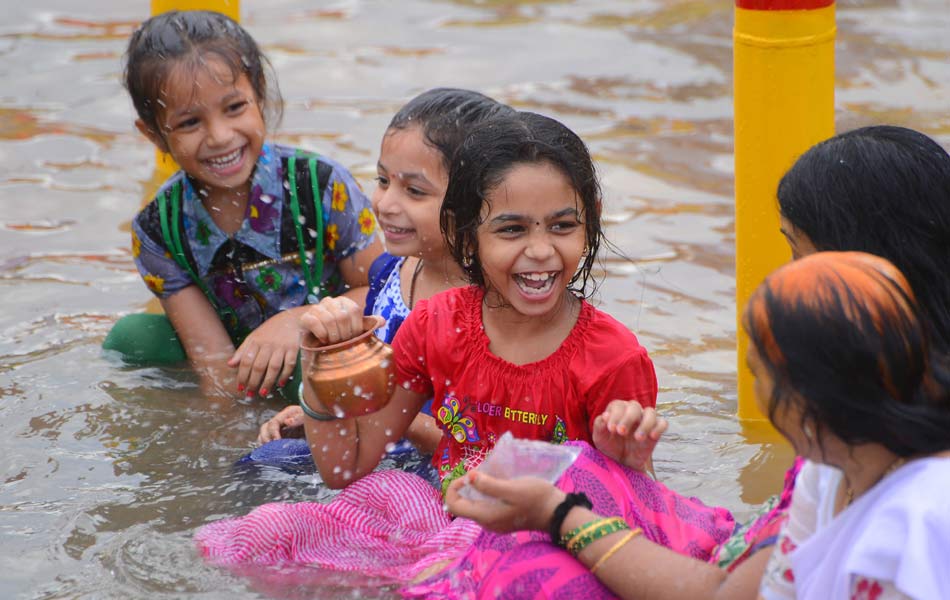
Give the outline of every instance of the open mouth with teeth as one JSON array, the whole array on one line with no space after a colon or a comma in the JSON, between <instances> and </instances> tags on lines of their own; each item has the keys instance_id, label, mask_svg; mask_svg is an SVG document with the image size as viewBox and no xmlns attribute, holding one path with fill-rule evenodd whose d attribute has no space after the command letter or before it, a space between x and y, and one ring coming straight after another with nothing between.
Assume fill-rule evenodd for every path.
<instances>
[{"instance_id":1,"label":"open mouth with teeth","mask_svg":"<svg viewBox=\"0 0 950 600\"><path fill-rule=\"evenodd\" d=\"M524 294L540 296L550 292L560 272L561 271L551 271L547 272L535 272L514 274L513 277L519 288Z\"/></svg>"},{"instance_id":2,"label":"open mouth with teeth","mask_svg":"<svg viewBox=\"0 0 950 600\"><path fill-rule=\"evenodd\" d=\"M380 224L387 241L395 243L410 240L415 233L415 229L398 227L388 224Z\"/></svg>"},{"instance_id":3,"label":"open mouth with teeth","mask_svg":"<svg viewBox=\"0 0 950 600\"><path fill-rule=\"evenodd\" d=\"M232 170L241 164L244 155L245 147L241 147L227 154L207 159L203 161L212 171L219 173L226 173Z\"/></svg>"}]
</instances>

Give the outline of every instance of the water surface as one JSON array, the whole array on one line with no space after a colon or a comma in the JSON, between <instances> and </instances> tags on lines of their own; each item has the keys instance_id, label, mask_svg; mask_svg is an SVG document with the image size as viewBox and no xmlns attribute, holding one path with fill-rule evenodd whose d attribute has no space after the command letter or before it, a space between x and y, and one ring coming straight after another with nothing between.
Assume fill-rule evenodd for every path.
<instances>
[{"instance_id":1,"label":"water surface","mask_svg":"<svg viewBox=\"0 0 950 600\"><path fill-rule=\"evenodd\" d=\"M119 84L124 43L135 24L147 16L148 3L111 0L3 2L0 41L0 268L0 567L0 598L229 598L387 595L371 582L351 594L347 580L298 580L278 572L256 581L202 564L190 542L196 526L222 517L239 515L266 501L326 498L310 478L271 472L234 473L231 463L250 448L258 424L278 408L274 402L250 402L225 410L207 405L187 369L130 368L101 355L100 343L116 317L148 308L151 298L135 271L129 249L129 222L155 184L152 149L134 129L131 104ZM302 0L242 0L242 21L272 58L286 102L285 118L273 139L318 150L344 162L370 191L380 136L390 116L409 97L432 86L474 87L516 106L557 116L586 138L596 156L605 189L608 236L630 260L609 256L597 302L636 332L658 366L661 408L672 420L671 432L655 453L659 476L673 488L744 513L775 490L789 459L785 446L744 431L736 421L731 78L732 3L721 0L682 0L309 2ZM942 0L870 0L838 3L838 129L885 121L918 128L950 144L950 14Z\"/></svg>"}]
</instances>

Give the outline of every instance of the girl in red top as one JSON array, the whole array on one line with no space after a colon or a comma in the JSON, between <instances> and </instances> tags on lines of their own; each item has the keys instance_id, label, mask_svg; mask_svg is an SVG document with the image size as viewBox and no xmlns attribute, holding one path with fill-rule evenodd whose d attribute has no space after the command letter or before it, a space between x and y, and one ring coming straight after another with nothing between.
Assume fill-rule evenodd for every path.
<instances>
[{"instance_id":1,"label":"girl in red top","mask_svg":"<svg viewBox=\"0 0 950 600\"><path fill-rule=\"evenodd\" d=\"M355 419L340 419L305 386L306 429L319 471L330 487L343 487L375 469L388 444L400 439L427 398L433 397L433 413L444 434L433 459L444 485L477 465L505 430L517 437L550 441L583 440L623 465L640 470L649 468L651 452L665 425L654 417L657 387L653 365L644 348L624 325L590 305L584 298L591 291L591 269L603 237L600 220L601 194L591 159L583 140L559 122L534 113L520 113L489 120L472 131L453 160L441 213L442 228L454 258L474 285L450 290L417 303L393 341L398 385L390 403L378 412ZM327 345L348 339L362 332L362 316L356 304L338 297L308 309L300 324Z\"/></svg>"},{"instance_id":2,"label":"girl in red top","mask_svg":"<svg viewBox=\"0 0 950 600\"><path fill-rule=\"evenodd\" d=\"M603 467L576 475L588 483L644 475L638 472L650 467L650 455L667 422L654 414L657 386L651 359L626 327L586 303L592 265L602 239L599 190L590 156L581 139L559 122L529 112L488 119L471 131L453 159L441 212L441 225L452 254L474 285L452 289L417 302L393 340L398 384L390 403L376 413L356 418L338 418L305 383L302 402L308 441L322 478L329 486L346 488L329 503L266 504L244 516L203 526L196 535L200 552L212 562L225 565L304 564L316 568L359 573L357 586L373 575L399 584L425 577L465 551L483 530L469 519L451 519L442 506L442 496L419 476L396 469L373 472L388 444L400 439L427 398L433 397L433 415L443 434L433 460L445 485L476 465L506 430L519 437L554 441L585 440L603 453L586 448ZM326 344L349 339L362 330L362 313L352 301L325 299L302 316L300 324ZM649 505L650 510L689 511L680 501L673 507ZM708 529L719 524L714 515L698 522Z\"/></svg>"}]
</instances>

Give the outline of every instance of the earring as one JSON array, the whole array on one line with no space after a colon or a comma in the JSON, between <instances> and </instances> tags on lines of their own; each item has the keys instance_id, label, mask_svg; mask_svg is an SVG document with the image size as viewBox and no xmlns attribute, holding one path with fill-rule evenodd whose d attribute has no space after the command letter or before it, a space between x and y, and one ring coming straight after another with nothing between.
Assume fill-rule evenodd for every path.
<instances>
[{"instance_id":1,"label":"earring","mask_svg":"<svg viewBox=\"0 0 950 600\"><path fill-rule=\"evenodd\" d=\"M807 440L812 441L814 436L814 433L810 425L804 424L802 428L803 432Z\"/></svg>"},{"instance_id":2,"label":"earring","mask_svg":"<svg viewBox=\"0 0 950 600\"><path fill-rule=\"evenodd\" d=\"M462 258L462 266L467 269L471 267L473 263L473 260L471 256L466 256Z\"/></svg>"}]
</instances>

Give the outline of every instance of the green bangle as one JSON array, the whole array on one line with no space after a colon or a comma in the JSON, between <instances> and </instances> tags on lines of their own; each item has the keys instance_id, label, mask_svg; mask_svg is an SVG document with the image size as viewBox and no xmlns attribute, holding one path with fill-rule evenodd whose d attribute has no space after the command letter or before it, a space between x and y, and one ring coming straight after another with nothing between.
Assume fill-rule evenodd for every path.
<instances>
[{"instance_id":1,"label":"green bangle","mask_svg":"<svg viewBox=\"0 0 950 600\"><path fill-rule=\"evenodd\" d=\"M337 420L340 418L331 413L319 413L313 410L306 402L304 398L303 382L301 381L298 391L298 402L305 415L316 420L324 422Z\"/></svg>"},{"instance_id":2,"label":"green bangle","mask_svg":"<svg viewBox=\"0 0 950 600\"><path fill-rule=\"evenodd\" d=\"M573 556L577 557L583 549L595 541L611 534L624 530L629 530L629 526L622 518L614 517L615 518L601 519L585 526L579 533L574 535L567 543L567 547Z\"/></svg>"}]
</instances>

